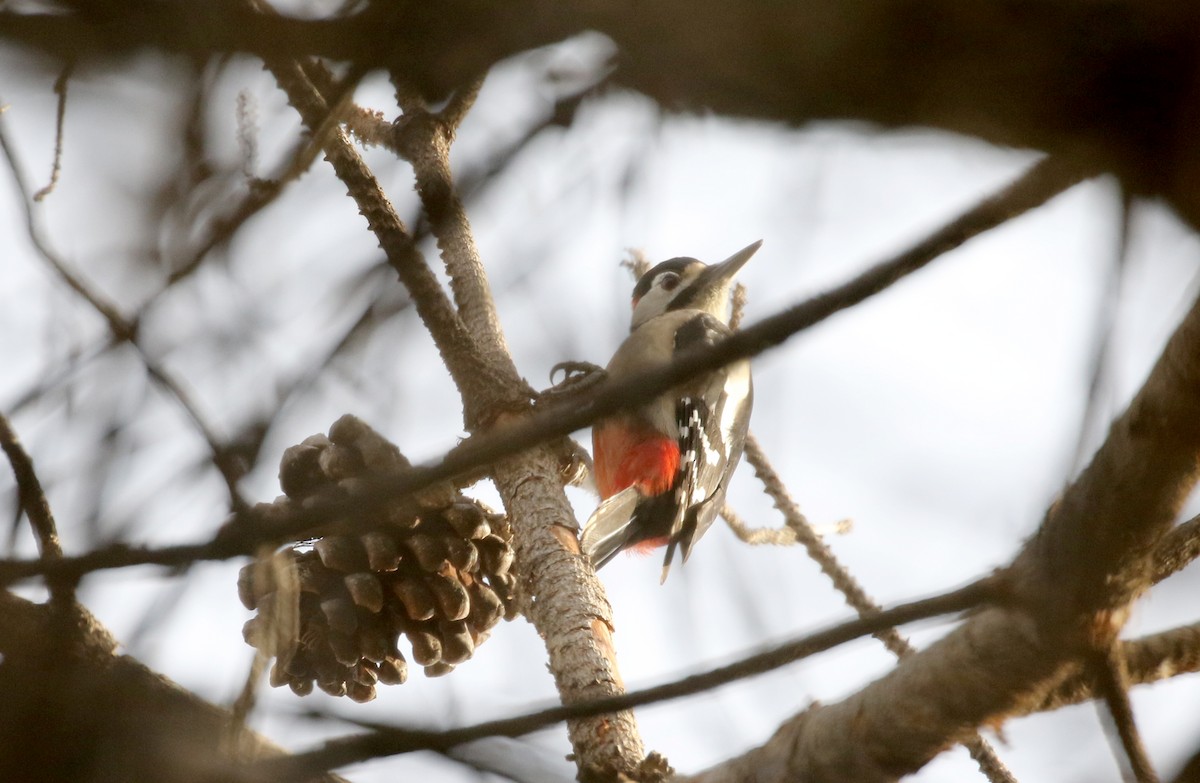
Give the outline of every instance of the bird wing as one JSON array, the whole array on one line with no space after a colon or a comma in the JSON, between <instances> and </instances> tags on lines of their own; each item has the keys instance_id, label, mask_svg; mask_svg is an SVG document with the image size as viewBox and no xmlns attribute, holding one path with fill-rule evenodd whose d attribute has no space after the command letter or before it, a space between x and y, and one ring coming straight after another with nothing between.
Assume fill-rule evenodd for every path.
<instances>
[{"instance_id":1,"label":"bird wing","mask_svg":"<svg viewBox=\"0 0 1200 783\"><path fill-rule=\"evenodd\" d=\"M665 580L677 546L681 548L683 559L687 559L694 544L712 524L723 502L725 491L722 481L728 470L741 456L740 439L726 437L730 433L746 430L752 393L748 362L739 362L709 374L699 386L698 393L681 396L676 405L676 420L680 455L679 472L675 487L675 517L668 539L661 579ZM712 345L730 335L728 327L710 314L699 313L678 328L675 339L676 353L701 345ZM744 394L725 394L731 384L744 384Z\"/></svg>"}]
</instances>

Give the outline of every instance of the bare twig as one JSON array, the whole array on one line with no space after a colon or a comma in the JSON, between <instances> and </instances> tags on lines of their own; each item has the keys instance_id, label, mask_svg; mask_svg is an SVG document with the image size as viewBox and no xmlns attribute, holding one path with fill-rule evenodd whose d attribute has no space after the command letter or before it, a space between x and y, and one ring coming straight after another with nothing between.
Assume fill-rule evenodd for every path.
<instances>
[{"instance_id":1,"label":"bare twig","mask_svg":"<svg viewBox=\"0 0 1200 783\"><path fill-rule=\"evenodd\" d=\"M1172 529L1159 543L1154 554L1152 580L1157 583L1181 570L1200 556L1200 514Z\"/></svg>"},{"instance_id":2,"label":"bare twig","mask_svg":"<svg viewBox=\"0 0 1200 783\"><path fill-rule=\"evenodd\" d=\"M17 484L19 502L30 522L43 558L60 558L63 554L54 518L29 454L25 450L7 417L0 413L0 445L10 462Z\"/></svg>"},{"instance_id":3,"label":"bare twig","mask_svg":"<svg viewBox=\"0 0 1200 783\"><path fill-rule=\"evenodd\" d=\"M1100 695L1108 709L1108 716L1111 720L1111 731L1117 735L1113 740L1114 752L1120 763L1122 755L1118 748L1123 749L1123 760L1127 763L1137 783L1158 783L1159 778L1150 761L1136 724L1128 692L1129 683L1121 646L1113 643L1107 650L1099 652L1092 658L1091 665L1095 670Z\"/></svg>"},{"instance_id":4,"label":"bare twig","mask_svg":"<svg viewBox=\"0 0 1200 783\"><path fill-rule=\"evenodd\" d=\"M337 176L347 187L388 259L412 297L418 313L430 332L451 375L461 387L471 378L486 374L472 338L413 242L412 238L370 171L337 124L324 97L310 79L306 69L294 62L270 60L268 65L292 105L315 136L324 128L330 129L323 139L326 155Z\"/></svg>"},{"instance_id":5,"label":"bare twig","mask_svg":"<svg viewBox=\"0 0 1200 783\"><path fill-rule=\"evenodd\" d=\"M44 237L31 205L26 196L27 190L17 157L1 127L0 130L0 147L7 159L18 190L25 215L27 232L32 243L40 256L62 281L103 317L114 340L128 343L135 351L150 377L175 400L205 441L209 449L212 464L225 481L232 509L243 509L248 506L237 487L241 471L229 460L213 429L179 381L145 350L138 339L138 321L128 319L121 314L119 307L83 281L52 248Z\"/></svg>"},{"instance_id":6,"label":"bare twig","mask_svg":"<svg viewBox=\"0 0 1200 783\"><path fill-rule=\"evenodd\" d=\"M405 114L396 122L393 149L412 164L418 193L438 244L460 319L475 341L486 372L469 379L455 378L465 403L465 423L468 430L473 431L486 424L502 409L530 399L535 393L520 378L513 363L501 329L490 287L462 202L455 189L449 163L449 151L459 124L471 106L482 85L481 77L458 91L443 111L436 114L427 111L422 102L408 98L401 104Z\"/></svg>"},{"instance_id":7,"label":"bare twig","mask_svg":"<svg viewBox=\"0 0 1200 783\"><path fill-rule=\"evenodd\" d=\"M13 471L17 486L19 503L30 523L43 560L54 560L63 558L63 552L54 517L30 456L21 443L8 418L0 412L0 447L7 457ZM67 612L75 605L75 581L69 578L47 579L52 603ZM63 626L57 626L55 630L63 630Z\"/></svg>"},{"instance_id":8,"label":"bare twig","mask_svg":"<svg viewBox=\"0 0 1200 783\"><path fill-rule=\"evenodd\" d=\"M852 608L862 617L879 611L881 607L870 597L845 566L840 563L803 514L766 456L756 438L751 434L746 438L745 451L746 459L762 482L765 491L785 518L788 530L792 531L797 541L805 546L810 558L815 561ZM994 783L1011 783L1015 780L988 742L977 733L963 742L987 778ZM894 628L888 628L874 635L899 659L914 653L914 647Z\"/></svg>"},{"instance_id":9,"label":"bare twig","mask_svg":"<svg viewBox=\"0 0 1200 783\"><path fill-rule=\"evenodd\" d=\"M32 197L34 202L40 202L54 191L61 173L67 92L67 88L70 77L74 69L75 62L72 60L67 62L54 85L54 91L58 97L56 112L56 125L54 153L50 178L48 184L36 192Z\"/></svg>"},{"instance_id":10,"label":"bare twig","mask_svg":"<svg viewBox=\"0 0 1200 783\"><path fill-rule=\"evenodd\" d=\"M195 248L186 261L173 270L168 279L168 285L178 282L194 273L213 249L229 240L247 221L276 200L287 186L296 180L311 167L322 147L321 142L326 139L332 128L327 122L319 125L320 132L308 134L296 142L291 152L283 158L284 164L271 178L249 178L249 191L235 206L213 221L206 236ZM345 105L362 76L359 72L337 85L330 84L329 89L335 105Z\"/></svg>"},{"instance_id":11,"label":"bare twig","mask_svg":"<svg viewBox=\"0 0 1200 783\"><path fill-rule=\"evenodd\" d=\"M796 534L790 527L774 528L767 527L753 528L729 506L725 504L720 513L731 530L739 540L753 546L763 545L784 546L794 545L798 542Z\"/></svg>"}]
</instances>

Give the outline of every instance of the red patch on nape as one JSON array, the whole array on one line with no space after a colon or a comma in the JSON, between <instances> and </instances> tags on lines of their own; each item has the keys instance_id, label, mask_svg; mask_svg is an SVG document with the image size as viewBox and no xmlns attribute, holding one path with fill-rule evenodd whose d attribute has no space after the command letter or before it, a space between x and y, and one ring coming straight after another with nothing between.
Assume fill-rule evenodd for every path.
<instances>
[{"instance_id":1,"label":"red patch on nape","mask_svg":"<svg viewBox=\"0 0 1200 783\"><path fill-rule=\"evenodd\" d=\"M679 464L680 455L677 443L649 427L623 419L601 422L593 430L593 450L595 457L595 478L602 500L628 488L635 485L641 494L651 496L665 493L673 485Z\"/></svg>"}]
</instances>

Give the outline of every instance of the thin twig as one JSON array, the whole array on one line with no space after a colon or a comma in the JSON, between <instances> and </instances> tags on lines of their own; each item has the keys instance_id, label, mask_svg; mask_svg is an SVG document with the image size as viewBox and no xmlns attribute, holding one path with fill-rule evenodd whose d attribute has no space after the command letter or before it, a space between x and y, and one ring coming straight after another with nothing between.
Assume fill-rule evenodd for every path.
<instances>
[{"instance_id":1,"label":"thin twig","mask_svg":"<svg viewBox=\"0 0 1200 783\"><path fill-rule=\"evenodd\" d=\"M1122 761L1122 754L1116 748L1120 747L1137 783L1158 783L1159 778L1153 767L1138 731L1128 692L1129 683L1121 645L1115 643L1108 646L1107 650L1096 653L1091 662L1095 669L1099 693L1108 709L1108 716L1111 720L1111 729L1117 736L1113 743L1118 762Z\"/></svg>"},{"instance_id":2,"label":"thin twig","mask_svg":"<svg viewBox=\"0 0 1200 783\"><path fill-rule=\"evenodd\" d=\"M442 750L487 737L499 736L516 737L568 719L601 715L709 691L717 687L770 671L861 637L893 626L938 616L966 611L998 598L1002 591L995 578L988 578L944 594L903 604L813 633L748 656L733 663L671 682L618 696L559 706L517 717L486 722L461 728L441 731L403 729L379 726L375 733L327 742L322 748L283 759L264 761L254 766L262 773L253 780L286 780L302 772L323 771L372 758L424 749Z\"/></svg>"},{"instance_id":3,"label":"thin twig","mask_svg":"<svg viewBox=\"0 0 1200 783\"><path fill-rule=\"evenodd\" d=\"M213 249L227 241L250 219L279 198L287 186L295 181L311 167L322 148L321 143L333 126L323 122L320 133L309 133L296 142L292 151L283 158L284 164L272 178L249 178L249 191L234 208L214 220L206 237L192 252L188 259L169 275L168 284L176 283L194 273ZM344 105L363 76L357 72L342 82L329 86L335 105Z\"/></svg>"},{"instance_id":4,"label":"thin twig","mask_svg":"<svg viewBox=\"0 0 1200 783\"><path fill-rule=\"evenodd\" d=\"M1155 583L1160 582L1187 566L1200 556L1200 514L1173 528L1156 546L1153 559L1153 573L1152 578Z\"/></svg>"},{"instance_id":5,"label":"thin twig","mask_svg":"<svg viewBox=\"0 0 1200 783\"><path fill-rule=\"evenodd\" d=\"M879 611L881 607L866 592L846 567L840 563L800 510L754 436L749 434L745 444L745 457L762 482L766 493L784 517L788 528L805 548L810 558L815 561L852 608L862 617ZM977 734L963 742L985 776L993 783L1015 783L1015 779L986 740ZM912 645L894 628L887 628L874 635L898 658L903 658L914 652Z\"/></svg>"},{"instance_id":6,"label":"thin twig","mask_svg":"<svg viewBox=\"0 0 1200 783\"><path fill-rule=\"evenodd\" d=\"M751 528L748 523L737 514L727 503L721 510L720 514L736 537L741 541L753 546L763 545L788 546L798 543L797 535L790 527L774 528L767 527Z\"/></svg>"},{"instance_id":7,"label":"thin twig","mask_svg":"<svg viewBox=\"0 0 1200 783\"><path fill-rule=\"evenodd\" d=\"M449 160L450 147L459 123L470 108L482 84L481 78L458 91L442 112L430 113L418 99L402 98L403 115L394 126L394 142L390 147L412 165L418 194L438 245L459 317L477 345L477 350L485 365L483 374L472 378L456 378L465 406L465 423L468 431L474 431L494 417L497 411L535 396L533 390L520 379L505 341L488 280L463 204L454 185Z\"/></svg>"},{"instance_id":8,"label":"thin twig","mask_svg":"<svg viewBox=\"0 0 1200 783\"><path fill-rule=\"evenodd\" d=\"M33 465L32 459L21 443L8 418L0 412L0 444L11 465L17 485L19 502L30 522L43 558L60 558L63 554L55 521L45 494Z\"/></svg>"},{"instance_id":9,"label":"thin twig","mask_svg":"<svg viewBox=\"0 0 1200 783\"><path fill-rule=\"evenodd\" d=\"M63 558L63 552L56 525L48 500L34 467L32 458L22 445L17 434L8 418L0 412L0 446L7 457L13 471L17 486L19 503L30 523L43 560L54 560ZM53 603L66 611L75 605L75 581L69 578L47 579L47 586ZM61 626L56 624L56 630L66 630Z\"/></svg>"},{"instance_id":10,"label":"thin twig","mask_svg":"<svg viewBox=\"0 0 1200 783\"><path fill-rule=\"evenodd\" d=\"M1120 300L1123 275L1128 265L1133 217L1133 194L1119 184L1120 190L1120 212L1114 253L1094 320L1087 400L1080 418L1075 451L1070 467L1072 473L1081 468L1087 462L1090 431L1100 415L1105 380L1109 369L1111 346L1115 329L1117 306Z\"/></svg>"},{"instance_id":11,"label":"thin twig","mask_svg":"<svg viewBox=\"0 0 1200 783\"><path fill-rule=\"evenodd\" d=\"M368 222L388 260L411 295L419 315L430 332L448 370L460 387L469 379L486 373L470 334L465 327L375 178L332 117L332 111L324 96L310 77L312 70L321 73L320 67L305 68L295 62L270 60L267 64L292 105L315 137L326 127L330 131L322 139L327 159Z\"/></svg>"},{"instance_id":12,"label":"thin twig","mask_svg":"<svg viewBox=\"0 0 1200 783\"><path fill-rule=\"evenodd\" d=\"M54 85L54 92L58 97L56 111L56 127L54 153L50 178L48 184L36 192L32 197L34 202L40 202L54 191L59 180L61 172L61 164L62 158L68 83L76 62L72 60L67 62Z\"/></svg>"},{"instance_id":13,"label":"thin twig","mask_svg":"<svg viewBox=\"0 0 1200 783\"><path fill-rule=\"evenodd\" d=\"M114 340L128 343L132 347L146 369L149 376L176 401L205 441L209 449L212 464L225 481L233 510L240 510L249 507L238 487L240 472L226 457L226 452L211 426L178 380L149 355L138 339L138 321L129 319L122 315L117 305L93 289L71 270L68 264L49 245L42 232L27 195L27 187L14 150L0 126L0 147L6 158L18 189L25 216L27 233L38 254L64 283L103 317Z\"/></svg>"}]
</instances>

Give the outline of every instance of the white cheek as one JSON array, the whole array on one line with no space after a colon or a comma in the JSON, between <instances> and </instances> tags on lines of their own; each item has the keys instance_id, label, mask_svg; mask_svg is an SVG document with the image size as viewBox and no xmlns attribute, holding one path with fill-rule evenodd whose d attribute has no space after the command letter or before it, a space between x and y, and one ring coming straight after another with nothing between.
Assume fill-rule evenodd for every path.
<instances>
[{"instance_id":1,"label":"white cheek","mask_svg":"<svg viewBox=\"0 0 1200 783\"><path fill-rule=\"evenodd\" d=\"M663 313L670 298L670 294L657 287L647 292L643 297L636 302L633 309L631 324L636 327L653 316Z\"/></svg>"}]
</instances>

